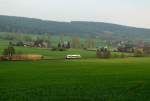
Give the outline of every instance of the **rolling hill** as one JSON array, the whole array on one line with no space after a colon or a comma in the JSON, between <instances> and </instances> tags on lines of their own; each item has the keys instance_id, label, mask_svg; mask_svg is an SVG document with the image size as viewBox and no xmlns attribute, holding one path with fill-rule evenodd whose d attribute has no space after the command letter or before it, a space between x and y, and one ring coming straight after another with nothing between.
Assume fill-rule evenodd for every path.
<instances>
[{"instance_id":1,"label":"rolling hill","mask_svg":"<svg viewBox=\"0 0 150 101\"><path fill-rule=\"evenodd\" d=\"M150 29L138 28L120 25L108 23L100 22L94 22L80 21L62 22L50 21L32 18L18 17L12 16L8 16L0 15L0 32L10 32L25 33L40 34L49 33L57 35L62 34L70 35L87 36L96 36L107 39L107 38L116 39L120 38L125 39L130 39L149 40L150 38Z\"/></svg>"}]
</instances>

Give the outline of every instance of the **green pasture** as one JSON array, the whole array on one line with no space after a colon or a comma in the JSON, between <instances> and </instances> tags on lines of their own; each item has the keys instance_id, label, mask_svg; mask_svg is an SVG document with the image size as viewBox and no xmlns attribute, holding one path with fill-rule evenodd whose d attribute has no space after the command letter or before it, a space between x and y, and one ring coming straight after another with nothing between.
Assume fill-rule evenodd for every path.
<instances>
[{"instance_id":1,"label":"green pasture","mask_svg":"<svg viewBox=\"0 0 150 101\"><path fill-rule=\"evenodd\" d=\"M20 61L16 62L12 61L1 61L0 64L0 101L150 101L150 58L127 58L125 59L98 59L76 60L60 60L54 61L50 60L36 61Z\"/></svg>"}]
</instances>

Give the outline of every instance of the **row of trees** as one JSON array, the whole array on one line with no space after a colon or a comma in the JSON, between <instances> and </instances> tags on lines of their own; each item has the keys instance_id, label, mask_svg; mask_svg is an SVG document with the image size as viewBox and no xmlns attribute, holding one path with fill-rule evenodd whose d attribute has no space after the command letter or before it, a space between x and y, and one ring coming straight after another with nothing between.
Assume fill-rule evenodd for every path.
<instances>
[{"instance_id":1,"label":"row of trees","mask_svg":"<svg viewBox=\"0 0 150 101\"><path fill-rule=\"evenodd\" d=\"M27 34L17 33L13 33L1 32L0 35L0 39L8 40L13 41L29 41L27 42L35 41L38 37L38 35Z\"/></svg>"},{"instance_id":2,"label":"row of trees","mask_svg":"<svg viewBox=\"0 0 150 101\"><path fill-rule=\"evenodd\" d=\"M72 37L71 41L69 41L70 43L70 47L73 48L96 48L96 40L93 38L88 38L84 40L81 40L80 37Z\"/></svg>"},{"instance_id":3,"label":"row of trees","mask_svg":"<svg viewBox=\"0 0 150 101\"><path fill-rule=\"evenodd\" d=\"M74 48L95 48L96 46L96 42L95 38L88 37L86 38L80 39L82 38L74 36L67 38L62 35L59 36L60 38L55 40L51 38L51 34L35 35L29 34L13 33L9 33L3 32L1 33L0 34L0 39L8 40L12 41L17 42L17 46L22 46L24 42L25 43L35 43L35 46L38 46L39 44L43 45L40 43L47 43L49 48L53 46L55 44L52 44L58 42L59 45L60 43L63 47L63 44L66 44L66 42L69 42L69 47Z\"/></svg>"}]
</instances>

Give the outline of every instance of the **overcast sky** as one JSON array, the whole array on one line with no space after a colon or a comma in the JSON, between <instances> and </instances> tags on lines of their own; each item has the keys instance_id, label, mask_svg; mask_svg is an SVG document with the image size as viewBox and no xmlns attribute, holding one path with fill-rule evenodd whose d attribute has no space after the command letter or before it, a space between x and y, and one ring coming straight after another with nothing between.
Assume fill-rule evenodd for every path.
<instances>
[{"instance_id":1,"label":"overcast sky","mask_svg":"<svg viewBox=\"0 0 150 101\"><path fill-rule=\"evenodd\" d=\"M140 27L150 28L150 0L0 0L0 15L8 15L17 16L30 17L44 19L48 20L65 21L78 21L76 20L85 21L92 21L107 22L125 25Z\"/></svg>"}]
</instances>

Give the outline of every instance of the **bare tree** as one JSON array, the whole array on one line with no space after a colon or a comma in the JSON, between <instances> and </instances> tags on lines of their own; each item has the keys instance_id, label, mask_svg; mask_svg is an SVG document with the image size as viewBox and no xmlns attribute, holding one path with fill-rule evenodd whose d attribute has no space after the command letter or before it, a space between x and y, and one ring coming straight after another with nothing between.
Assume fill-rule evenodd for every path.
<instances>
[{"instance_id":1,"label":"bare tree","mask_svg":"<svg viewBox=\"0 0 150 101\"><path fill-rule=\"evenodd\" d=\"M84 46L86 48L95 48L96 44L96 43L94 38L90 38L90 37L86 39Z\"/></svg>"},{"instance_id":2,"label":"bare tree","mask_svg":"<svg viewBox=\"0 0 150 101\"><path fill-rule=\"evenodd\" d=\"M81 48L80 42L80 38L78 37L73 37L71 43L71 47L74 48Z\"/></svg>"}]
</instances>

